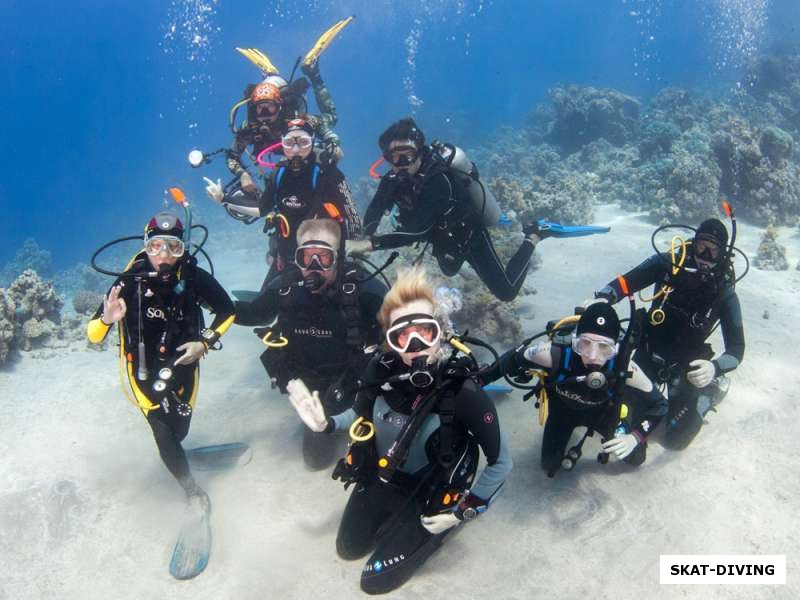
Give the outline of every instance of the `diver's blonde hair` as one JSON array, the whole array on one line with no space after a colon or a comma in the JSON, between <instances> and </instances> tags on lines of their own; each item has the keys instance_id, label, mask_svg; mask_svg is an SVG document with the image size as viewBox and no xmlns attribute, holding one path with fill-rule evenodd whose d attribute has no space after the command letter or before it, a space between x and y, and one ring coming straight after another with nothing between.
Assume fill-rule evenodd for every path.
<instances>
[{"instance_id":1,"label":"diver's blonde hair","mask_svg":"<svg viewBox=\"0 0 800 600\"><path fill-rule=\"evenodd\" d=\"M425 270L417 266L400 272L396 281L385 296L377 316L377 320L385 332L391 326L390 317L391 312L416 300L427 300L435 310L436 306L433 285L427 278Z\"/></svg>"},{"instance_id":2,"label":"diver's blonde hair","mask_svg":"<svg viewBox=\"0 0 800 600\"><path fill-rule=\"evenodd\" d=\"M331 219L324 218L322 219L311 219L305 220L299 225L296 236L297 244L301 245L311 240L315 240L322 241L331 245L334 249L338 250L341 242L341 226L338 221Z\"/></svg>"}]
</instances>

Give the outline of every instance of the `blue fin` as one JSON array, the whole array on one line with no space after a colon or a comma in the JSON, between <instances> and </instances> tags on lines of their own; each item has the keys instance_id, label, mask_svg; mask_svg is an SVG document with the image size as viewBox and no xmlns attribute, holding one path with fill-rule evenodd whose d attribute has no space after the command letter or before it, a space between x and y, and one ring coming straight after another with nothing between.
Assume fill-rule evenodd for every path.
<instances>
[{"instance_id":1,"label":"blue fin","mask_svg":"<svg viewBox=\"0 0 800 600\"><path fill-rule=\"evenodd\" d=\"M503 393L508 393L512 392L512 388L510 386L501 384L491 383L484 386L483 390L488 392Z\"/></svg>"},{"instance_id":2,"label":"blue fin","mask_svg":"<svg viewBox=\"0 0 800 600\"><path fill-rule=\"evenodd\" d=\"M196 515L186 521L181 531L170 561L169 570L173 577L180 580L190 579L200 574L208 564L212 540L208 512L198 516Z\"/></svg>"},{"instance_id":3,"label":"blue fin","mask_svg":"<svg viewBox=\"0 0 800 600\"><path fill-rule=\"evenodd\" d=\"M579 237L602 233L606 233L610 231L610 227L583 225L569 226L554 222L551 222L545 219L541 219L536 222L540 230L547 231L549 236L554 237Z\"/></svg>"},{"instance_id":4,"label":"blue fin","mask_svg":"<svg viewBox=\"0 0 800 600\"><path fill-rule=\"evenodd\" d=\"M194 469L207 471L210 470L223 470L238 466L242 466L248 464L252 457L252 451L247 444L240 442L222 444L202 447L186 450L186 455L190 465Z\"/></svg>"}]
</instances>

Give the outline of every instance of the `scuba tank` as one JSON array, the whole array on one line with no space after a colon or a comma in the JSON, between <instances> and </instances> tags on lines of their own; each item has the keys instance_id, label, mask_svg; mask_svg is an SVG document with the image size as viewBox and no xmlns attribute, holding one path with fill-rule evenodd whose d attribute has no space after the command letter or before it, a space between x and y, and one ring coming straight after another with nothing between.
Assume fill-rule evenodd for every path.
<instances>
[{"instance_id":1,"label":"scuba tank","mask_svg":"<svg viewBox=\"0 0 800 600\"><path fill-rule=\"evenodd\" d=\"M447 165L457 181L465 192L472 213L479 217L479 222L488 228L499 224L501 213L500 208L493 194L480 180L478 169L462 149L454 145L433 141L432 146Z\"/></svg>"}]
</instances>

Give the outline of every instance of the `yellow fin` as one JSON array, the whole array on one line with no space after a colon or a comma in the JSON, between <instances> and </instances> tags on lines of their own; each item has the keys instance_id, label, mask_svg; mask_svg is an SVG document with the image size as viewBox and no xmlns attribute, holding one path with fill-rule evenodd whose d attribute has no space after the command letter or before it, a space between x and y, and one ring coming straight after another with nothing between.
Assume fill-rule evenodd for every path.
<instances>
[{"instance_id":1,"label":"yellow fin","mask_svg":"<svg viewBox=\"0 0 800 600\"><path fill-rule=\"evenodd\" d=\"M236 47L236 50L256 66L266 75L270 75L279 74L279 71L265 54L256 48L242 48Z\"/></svg>"},{"instance_id":2,"label":"yellow fin","mask_svg":"<svg viewBox=\"0 0 800 600\"><path fill-rule=\"evenodd\" d=\"M329 46L335 38L356 16L351 16L339 21L323 33L306 55L303 60L302 64L307 65L311 64L317 60L320 56Z\"/></svg>"}]
</instances>

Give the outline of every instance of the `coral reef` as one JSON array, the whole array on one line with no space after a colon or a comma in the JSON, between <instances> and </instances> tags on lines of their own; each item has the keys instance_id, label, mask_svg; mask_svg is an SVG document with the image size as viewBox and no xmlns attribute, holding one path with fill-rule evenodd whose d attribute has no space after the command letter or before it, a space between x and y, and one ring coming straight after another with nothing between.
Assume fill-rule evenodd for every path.
<instances>
[{"instance_id":1,"label":"coral reef","mask_svg":"<svg viewBox=\"0 0 800 600\"><path fill-rule=\"evenodd\" d=\"M15 305L6 289L0 288L0 366L6 361L12 346L15 333L16 318Z\"/></svg>"},{"instance_id":2,"label":"coral reef","mask_svg":"<svg viewBox=\"0 0 800 600\"><path fill-rule=\"evenodd\" d=\"M762 270L770 270L774 271L787 270L789 265L786 255L786 248L777 242L779 233L775 227L769 226L764 233L759 244L754 262L754 266Z\"/></svg>"},{"instance_id":3,"label":"coral reef","mask_svg":"<svg viewBox=\"0 0 800 600\"><path fill-rule=\"evenodd\" d=\"M589 142L602 138L615 145L622 145L632 140L637 133L640 108L640 101L614 90L571 85L564 87L555 87L549 91L549 96L555 112L555 117L545 138L566 154L573 153Z\"/></svg>"},{"instance_id":4,"label":"coral reef","mask_svg":"<svg viewBox=\"0 0 800 600\"><path fill-rule=\"evenodd\" d=\"M28 238L17 251L14 259L5 265L0 273L0 284L9 284L17 277L27 270L31 270L35 271L42 277L48 278L52 276L53 272L52 263L52 256L50 252L41 248L34 239Z\"/></svg>"},{"instance_id":5,"label":"coral reef","mask_svg":"<svg viewBox=\"0 0 800 600\"><path fill-rule=\"evenodd\" d=\"M490 143L474 151L474 157L503 209L523 219L546 217L568 223L591 222L593 205L615 203L629 210L648 212L653 222L696 221L718 214L721 196L730 201L744 219L765 226L770 223L793 224L800 218L800 152L795 139L800 133L800 56L764 57L753 66L753 85L725 95L706 96L675 87L667 87L650 99L641 101L616 91L577 86L559 86L549 90L549 102L536 107L524 128L500 128Z\"/></svg>"},{"instance_id":6,"label":"coral reef","mask_svg":"<svg viewBox=\"0 0 800 600\"><path fill-rule=\"evenodd\" d=\"M54 286L59 293L70 297L81 291L105 292L111 282L111 278L96 271L87 264L78 263L67 269L57 272L53 278ZM114 255L109 252L115 262L111 262L108 256L104 256L104 265L122 268L130 257L125 257L121 255Z\"/></svg>"},{"instance_id":7,"label":"coral reef","mask_svg":"<svg viewBox=\"0 0 800 600\"><path fill-rule=\"evenodd\" d=\"M52 284L45 282L33 270L26 270L16 279L8 289L8 294L15 307L16 323L16 343L21 349L26 351L51 344L59 334L58 325L61 321L61 309L64 303L56 294Z\"/></svg>"},{"instance_id":8,"label":"coral reef","mask_svg":"<svg viewBox=\"0 0 800 600\"><path fill-rule=\"evenodd\" d=\"M775 127L769 127L762 131L752 126L743 118L730 116L713 138L712 143L714 154L721 169L720 192L732 199L742 214L759 224L774 222L795 222L800 211L800 166L788 161L794 142L789 134Z\"/></svg>"},{"instance_id":9,"label":"coral reef","mask_svg":"<svg viewBox=\"0 0 800 600\"><path fill-rule=\"evenodd\" d=\"M72 302L75 312L80 315L91 315L103 301L104 295L90 290L81 290L73 295Z\"/></svg>"}]
</instances>

